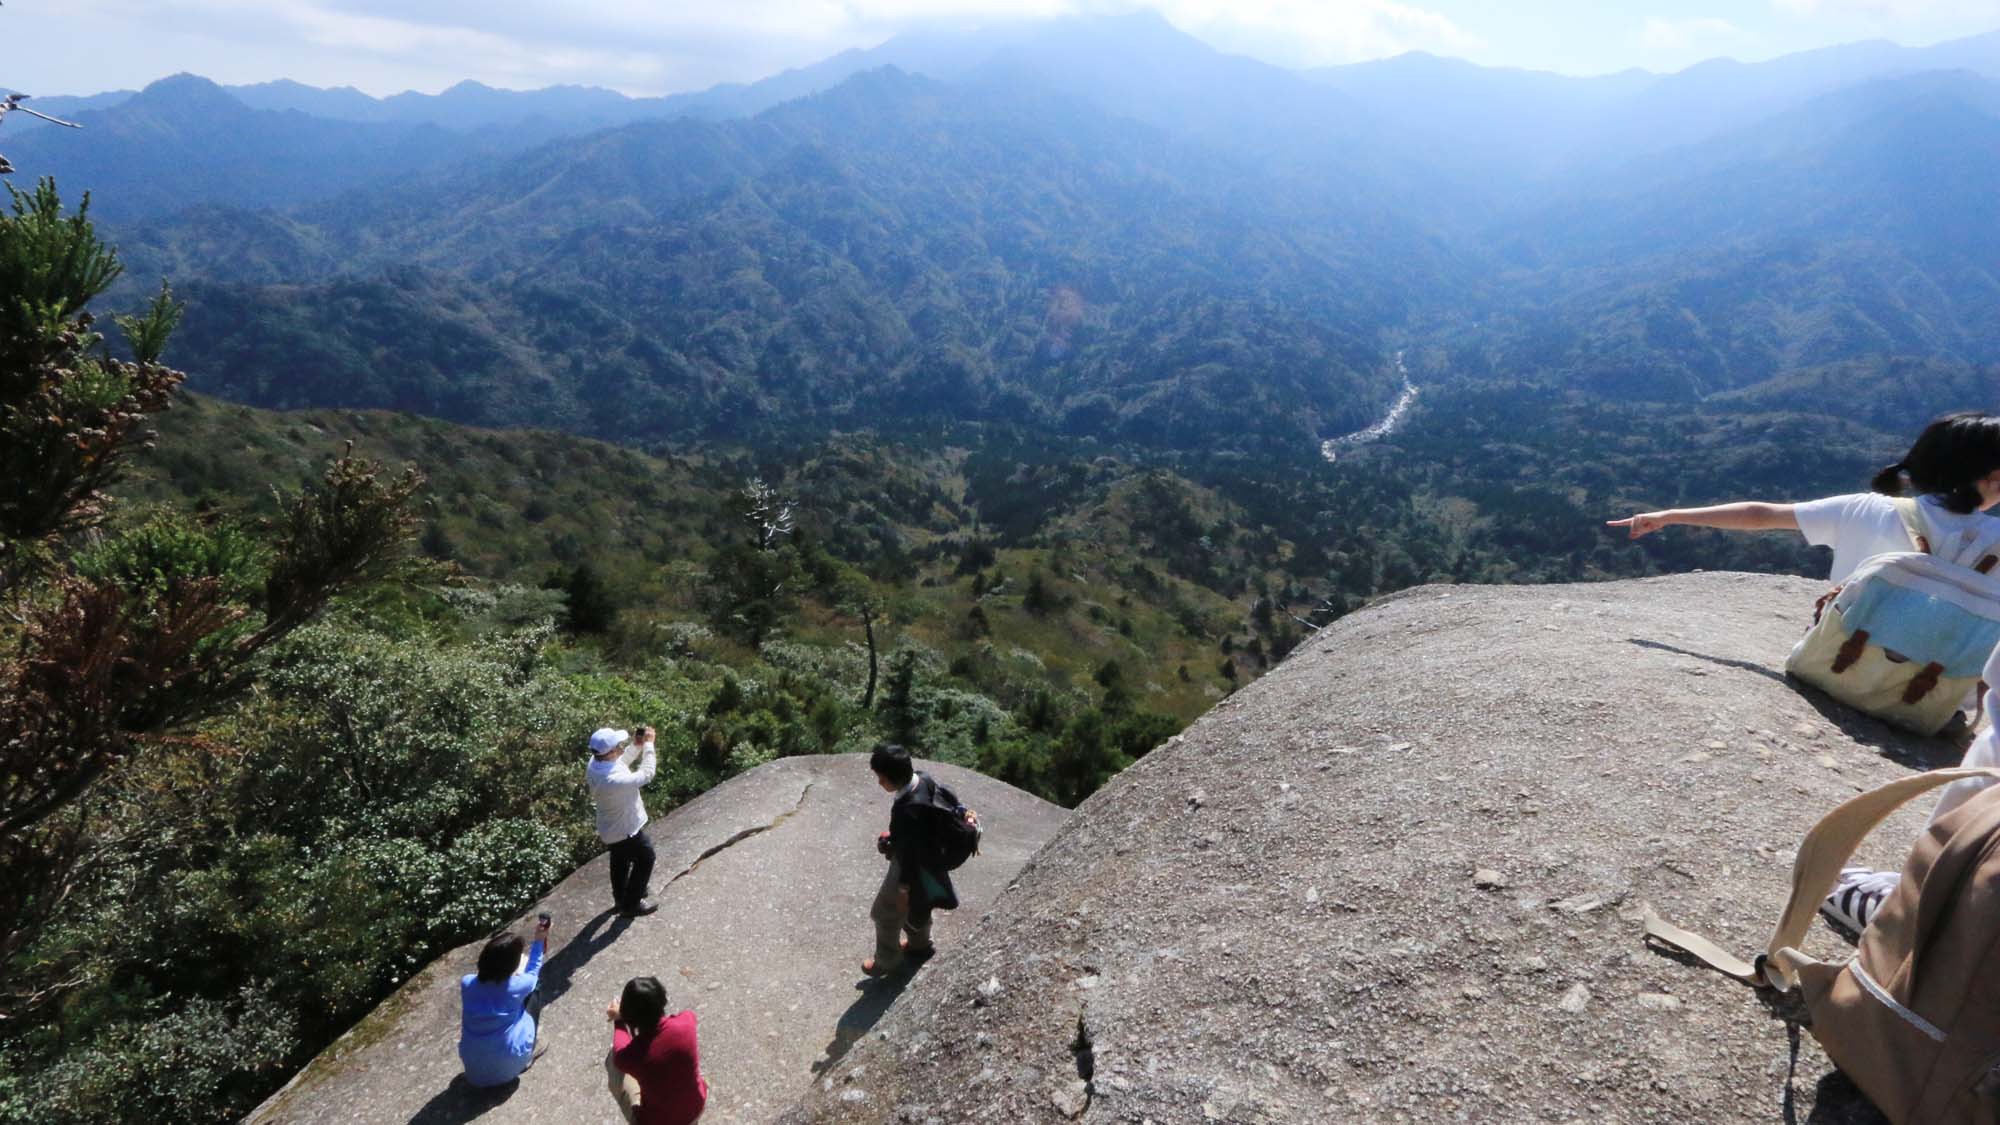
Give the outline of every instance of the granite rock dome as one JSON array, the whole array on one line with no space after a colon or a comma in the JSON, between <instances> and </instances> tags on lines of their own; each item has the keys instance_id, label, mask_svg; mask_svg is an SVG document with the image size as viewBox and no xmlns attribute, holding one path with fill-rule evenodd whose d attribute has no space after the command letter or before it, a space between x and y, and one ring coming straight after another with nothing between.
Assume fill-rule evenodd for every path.
<instances>
[{"instance_id":1,"label":"granite rock dome","mask_svg":"<svg viewBox=\"0 0 2000 1125\"><path fill-rule=\"evenodd\" d=\"M667 985L672 1008L692 1007L699 1017L702 1062L712 1090L704 1122L771 1121L809 1085L815 1072L857 1040L913 978L868 982L856 968L874 941L867 911L884 869L872 845L887 821L888 798L875 784L864 754L780 759L732 779L648 826L659 856L652 885L659 912L633 921L610 912L604 855L574 872L516 925L524 932L543 908L555 917L554 939L540 982L548 1053L515 1083L486 1093L465 1088L455 1048L459 1025L458 979L472 968L481 940L436 960L245 1120L254 1123L354 1122L435 1125L472 1121L615 1125L622 1120L606 1088L607 1005L632 975L655 974ZM1069 812L993 780L957 767L920 763L981 812L988 829L981 852L956 875L963 909L936 917L939 956L913 979L947 960L1002 890Z\"/></svg>"},{"instance_id":2,"label":"granite rock dome","mask_svg":"<svg viewBox=\"0 0 2000 1125\"><path fill-rule=\"evenodd\" d=\"M1646 947L1637 916L1643 904L1746 951L1758 948L1785 899L1793 850L1815 817L1858 790L1959 755L1952 744L1902 735L1786 681L1781 666L1823 584L1795 578L1713 573L1582 586L1417 588L1342 620L1086 801L954 956L920 978L866 1039L825 1074L785 1121L1390 1122L1864 1122L1878 1117L1822 1054L1752 990ZM1898 867L1926 812L1908 809L1870 840L1862 858ZM1837 954L1842 940L1822 924L1809 940L1820 955Z\"/></svg>"}]
</instances>

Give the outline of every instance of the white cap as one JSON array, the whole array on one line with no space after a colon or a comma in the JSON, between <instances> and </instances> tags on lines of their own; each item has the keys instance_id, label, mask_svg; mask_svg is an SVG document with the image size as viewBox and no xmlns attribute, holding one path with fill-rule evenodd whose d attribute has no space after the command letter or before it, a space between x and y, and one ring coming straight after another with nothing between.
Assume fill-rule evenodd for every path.
<instances>
[{"instance_id":1,"label":"white cap","mask_svg":"<svg viewBox=\"0 0 2000 1125\"><path fill-rule=\"evenodd\" d=\"M597 755L619 748L631 740L627 731L608 727L599 729L592 734L589 740L589 747L592 754Z\"/></svg>"}]
</instances>

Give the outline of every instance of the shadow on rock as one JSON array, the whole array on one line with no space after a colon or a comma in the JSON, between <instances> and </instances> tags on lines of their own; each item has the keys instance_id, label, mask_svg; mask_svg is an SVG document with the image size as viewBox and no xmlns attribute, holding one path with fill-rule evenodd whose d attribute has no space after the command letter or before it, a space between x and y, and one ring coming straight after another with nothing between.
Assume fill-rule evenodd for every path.
<instances>
[{"instance_id":1,"label":"shadow on rock","mask_svg":"<svg viewBox=\"0 0 2000 1125\"><path fill-rule=\"evenodd\" d=\"M483 1088L471 1086L461 1073L442 1091L435 1095L411 1117L409 1125L460 1125L472 1121L508 1100L520 1086L519 1078L497 1086Z\"/></svg>"},{"instance_id":2,"label":"shadow on rock","mask_svg":"<svg viewBox=\"0 0 2000 1125\"><path fill-rule=\"evenodd\" d=\"M1884 757L1911 768L1925 771L1959 764L1971 736L1968 728L1958 721L1937 736L1928 737L1902 731L1844 705L1815 688L1795 681L1780 671L1758 663L1710 655L1643 638L1628 638L1631 644L1643 648L1682 656L1729 668L1747 671L1789 685L1802 701L1812 706L1823 718L1852 740L1875 749Z\"/></svg>"},{"instance_id":3,"label":"shadow on rock","mask_svg":"<svg viewBox=\"0 0 2000 1125\"><path fill-rule=\"evenodd\" d=\"M1835 1070L1824 1075L1815 1087L1812 1108L1802 1125L1889 1125L1889 1121L1844 1073ZM1797 1095L1797 1072L1804 1030L1809 1021L1802 995L1795 991L1783 993L1760 989L1757 998L1772 1016L1784 1021L1788 1038L1789 1054L1781 1110L1783 1125L1801 1125Z\"/></svg>"},{"instance_id":4,"label":"shadow on rock","mask_svg":"<svg viewBox=\"0 0 2000 1125\"><path fill-rule=\"evenodd\" d=\"M1889 1120L1843 1072L1836 1070L1823 1076L1816 1086L1814 1108L1805 1120L1804 1125L1890 1125Z\"/></svg>"},{"instance_id":5,"label":"shadow on rock","mask_svg":"<svg viewBox=\"0 0 2000 1125\"><path fill-rule=\"evenodd\" d=\"M1629 638L1632 644L1639 647L1687 657L1722 666L1751 672L1782 683L1790 681L1784 674L1764 665L1753 662L1715 656L1678 647L1649 639Z\"/></svg>"},{"instance_id":6,"label":"shadow on rock","mask_svg":"<svg viewBox=\"0 0 2000 1125\"><path fill-rule=\"evenodd\" d=\"M822 1073L838 1062L882 1017L914 977L914 968L906 968L887 977L864 981L855 986L861 995L839 1016L833 1038L824 1051L823 1057L812 1065L813 1074Z\"/></svg>"},{"instance_id":7,"label":"shadow on rock","mask_svg":"<svg viewBox=\"0 0 2000 1125\"><path fill-rule=\"evenodd\" d=\"M1811 1022L1803 995L1797 990L1782 992L1766 988L1754 988L1754 995L1769 1017L1783 1023L1787 1034L1789 1053L1781 1110L1783 1125L1889 1125L1888 1120L1844 1073L1836 1070L1824 1075L1815 1088L1811 1111L1801 1122L1796 1085L1803 1031ZM1713 971L1696 957L1681 950L1648 940L1647 948L1659 956L1700 971ZM1857 937L1836 924L1833 931L1852 943Z\"/></svg>"},{"instance_id":8,"label":"shadow on rock","mask_svg":"<svg viewBox=\"0 0 2000 1125\"><path fill-rule=\"evenodd\" d=\"M594 917L569 941L545 962L541 972L539 990L539 1003L544 1007L558 999L569 990L574 974L596 954L611 945L631 925L632 919L608 908Z\"/></svg>"}]
</instances>

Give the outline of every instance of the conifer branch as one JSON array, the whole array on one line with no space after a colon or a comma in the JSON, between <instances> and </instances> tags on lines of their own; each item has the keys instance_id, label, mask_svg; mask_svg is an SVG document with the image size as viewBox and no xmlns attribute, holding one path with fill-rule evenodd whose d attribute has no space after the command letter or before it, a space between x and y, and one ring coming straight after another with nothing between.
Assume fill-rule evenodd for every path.
<instances>
[{"instance_id":1,"label":"conifer branch","mask_svg":"<svg viewBox=\"0 0 2000 1125\"><path fill-rule=\"evenodd\" d=\"M0 122L4 122L6 115L12 112L21 112L58 126L81 129L80 124L55 117L20 104L31 96L17 92L8 94L0 100ZM16 169L4 156L0 154L0 175L12 174Z\"/></svg>"},{"instance_id":2,"label":"conifer branch","mask_svg":"<svg viewBox=\"0 0 2000 1125\"><path fill-rule=\"evenodd\" d=\"M59 126L78 129L83 128L80 124L52 116L21 104L30 95L13 93L0 100L0 120L9 112L21 112Z\"/></svg>"}]
</instances>

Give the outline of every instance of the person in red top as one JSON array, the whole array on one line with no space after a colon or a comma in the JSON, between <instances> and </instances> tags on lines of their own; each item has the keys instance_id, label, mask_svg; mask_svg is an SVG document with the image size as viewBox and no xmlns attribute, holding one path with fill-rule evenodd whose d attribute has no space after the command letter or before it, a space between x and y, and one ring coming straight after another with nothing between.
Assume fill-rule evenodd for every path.
<instances>
[{"instance_id":1,"label":"person in red top","mask_svg":"<svg viewBox=\"0 0 2000 1125\"><path fill-rule=\"evenodd\" d=\"M689 1125L701 1117L709 1091L699 1065L696 1015L687 1009L671 1016L666 1015L667 993L657 977L639 977L628 982L620 998L608 1005L607 1016L613 1025L613 1048L609 1060L612 1092L627 1120L635 1125Z\"/></svg>"}]
</instances>

